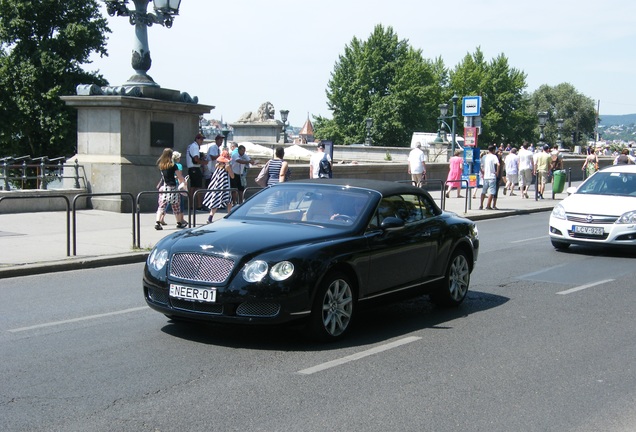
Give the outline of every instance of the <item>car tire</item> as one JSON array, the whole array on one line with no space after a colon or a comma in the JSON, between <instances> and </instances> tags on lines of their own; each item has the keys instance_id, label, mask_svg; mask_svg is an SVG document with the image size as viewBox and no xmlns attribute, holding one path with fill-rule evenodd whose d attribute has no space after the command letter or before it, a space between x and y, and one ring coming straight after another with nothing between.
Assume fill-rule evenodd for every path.
<instances>
[{"instance_id":1,"label":"car tire","mask_svg":"<svg viewBox=\"0 0 636 432\"><path fill-rule=\"evenodd\" d=\"M436 288L430 295L431 302L441 306L454 307L459 306L463 301L467 294L470 281L470 267L468 259L464 251L455 251L452 255L448 263L446 271L443 279Z\"/></svg>"},{"instance_id":2,"label":"car tire","mask_svg":"<svg viewBox=\"0 0 636 432\"><path fill-rule=\"evenodd\" d=\"M322 282L315 297L310 319L309 328L311 335L315 338L322 341L334 341L340 339L349 331L356 308L356 302L354 296L354 292L351 281L345 274L337 272L329 274Z\"/></svg>"},{"instance_id":3,"label":"car tire","mask_svg":"<svg viewBox=\"0 0 636 432\"><path fill-rule=\"evenodd\" d=\"M565 250L569 248L570 244L565 242L563 242L556 240L552 240L551 238L551 243L554 248L558 250Z\"/></svg>"}]
</instances>

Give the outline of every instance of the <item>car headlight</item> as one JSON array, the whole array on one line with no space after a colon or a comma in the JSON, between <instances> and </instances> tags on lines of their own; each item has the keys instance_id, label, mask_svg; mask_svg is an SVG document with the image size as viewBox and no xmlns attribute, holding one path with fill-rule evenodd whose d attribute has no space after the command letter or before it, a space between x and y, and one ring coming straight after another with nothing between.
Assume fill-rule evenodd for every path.
<instances>
[{"instance_id":1,"label":"car headlight","mask_svg":"<svg viewBox=\"0 0 636 432\"><path fill-rule=\"evenodd\" d=\"M155 270L160 271L165 265L168 259L168 251L165 249L157 250L159 249L154 249L148 259L148 265L155 269Z\"/></svg>"},{"instance_id":2,"label":"car headlight","mask_svg":"<svg viewBox=\"0 0 636 432\"><path fill-rule=\"evenodd\" d=\"M294 266L291 262L287 261L283 261L274 265L271 270L270 275L275 281L282 281L288 278L293 274L294 270Z\"/></svg>"},{"instance_id":3,"label":"car headlight","mask_svg":"<svg viewBox=\"0 0 636 432\"><path fill-rule=\"evenodd\" d=\"M636 222L636 211L630 211L623 214L622 214L616 222L618 224L635 224Z\"/></svg>"},{"instance_id":4,"label":"car headlight","mask_svg":"<svg viewBox=\"0 0 636 432\"><path fill-rule=\"evenodd\" d=\"M250 262L246 264L243 270L243 278L248 282L259 282L264 278L268 271L268 265L266 261L260 260L256 260Z\"/></svg>"},{"instance_id":5,"label":"car headlight","mask_svg":"<svg viewBox=\"0 0 636 432\"><path fill-rule=\"evenodd\" d=\"M552 211L551 215L555 218L560 219L566 220L566 214L565 209L561 204L557 204Z\"/></svg>"}]
</instances>

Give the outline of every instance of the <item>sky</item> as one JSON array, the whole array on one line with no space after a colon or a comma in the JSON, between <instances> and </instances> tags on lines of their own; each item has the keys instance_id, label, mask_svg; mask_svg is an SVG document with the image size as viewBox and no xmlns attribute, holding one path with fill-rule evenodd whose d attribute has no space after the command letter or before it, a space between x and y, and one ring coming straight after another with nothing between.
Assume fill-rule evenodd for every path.
<instances>
[{"instance_id":1,"label":"sky","mask_svg":"<svg viewBox=\"0 0 636 432\"><path fill-rule=\"evenodd\" d=\"M161 87L186 92L199 98L199 103L216 107L204 116L233 123L248 111L256 111L263 102L272 102L279 120L281 108L289 110L289 125L299 127L314 116L333 117L327 106L326 88L335 66L354 37L366 42L378 23L385 28L392 27L400 40L406 40L427 59L441 58L450 70L479 47L488 61L503 53L511 66L526 73L527 92L532 92L544 84L552 86L566 82L600 106L600 116L636 113L636 0L538 0L534 1L472 0L439 1L423 0L368 0L364 2L349 0L182 0L179 13L170 30L157 24L147 29L152 66L148 73ZM108 36L108 57L93 56L86 70L99 72L113 85L121 85L134 73L130 64L135 31L126 17L108 17L102 2L102 10L112 31Z\"/></svg>"}]
</instances>

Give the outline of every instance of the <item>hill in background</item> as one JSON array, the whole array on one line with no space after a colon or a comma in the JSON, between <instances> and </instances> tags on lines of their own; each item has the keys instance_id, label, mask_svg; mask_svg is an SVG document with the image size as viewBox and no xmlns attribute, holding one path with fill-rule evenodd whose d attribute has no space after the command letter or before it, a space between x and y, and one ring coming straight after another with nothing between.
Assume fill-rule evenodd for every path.
<instances>
[{"instance_id":1,"label":"hill in background","mask_svg":"<svg viewBox=\"0 0 636 432\"><path fill-rule=\"evenodd\" d=\"M624 115L602 115L598 116L601 118L600 124L606 127L614 125L628 125L636 123L636 114L628 114Z\"/></svg>"}]
</instances>

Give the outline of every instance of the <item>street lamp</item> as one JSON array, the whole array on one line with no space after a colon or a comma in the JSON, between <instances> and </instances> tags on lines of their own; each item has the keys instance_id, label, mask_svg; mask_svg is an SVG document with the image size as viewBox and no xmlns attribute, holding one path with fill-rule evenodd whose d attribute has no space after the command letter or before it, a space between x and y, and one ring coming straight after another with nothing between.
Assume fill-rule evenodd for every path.
<instances>
[{"instance_id":1,"label":"street lamp","mask_svg":"<svg viewBox=\"0 0 636 432\"><path fill-rule=\"evenodd\" d=\"M224 149L227 149L227 138L230 132L231 132L230 129L227 128L227 124L223 124L223 126L221 130L221 134L223 135L224 139Z\"/></svg>"},{"instance_id":2,"label":"street lamp","mask_svg":"<svg viewBox=\"0 0 636 432\"><path fill-rule=\"evenodd\" d=\"M287 143L286 142L286 126L288 118L289 110L280 110L281 119L282 123L283 140L283 144Z\"/></svg>"},{"instance_id":3,"label":"street lamp","mask_svg":"<svg viewBox=\"0 0 636 432\"><path fill-rule=\"evenodd\" d=\"M542 111L543 112L538 112L538 116L540 131L539 144L542 148L545 143L544 142L545 137L544 134L544 128L546 124L548 117L548 112Z\"/></svg>"},{"instance_id":4,"label":"street lamp","mask_svg":"<svg viewBox=\"0 0 636 432\"><path fill-rule=\"evenodd\" d=\"M107 9L107 13L111 16L128 16L130 24L135 26L135 43L133 49L131 64L136 73L123 85L132 85L160 87L147 73L151 66L152 62L148 45L147 27L157 24L170 28L172 27L174 16L178 15L179 8L181 0L137 0L133 0L135 6L134 10L128 9L127 4L129 0L104 0ZM147 13L147 5L152 1L154 4L154 13Z\"/></svg>"},{"instance_id":5,"label":"street lamp","mask_svg":"<svg viewBox=\"0 0 636 432\"><path fill-rule=\"evenodd\" d=\"M557 142L559 150L565 150L563 146L562 136L561 133L564 122L564 119L560 118L559 117L556 121L558 134L557 138Z\"/></svg>"},{"instance_id":6,"label":"street lamp","mask_svg":"<svg viewBox=\"0 0 636 432\"><path fill-rule=\"evenodd\" d=\"M373 125L373 119L371 118L366 118L365 122L366 124L366 134L365 145L370 146L372 145L371 129Z\"/></svg>"},{"instance_id":7,"label":"street lamp","mask_svg":"<svg viewBox=\"0 0 636 432\"><path fill-rule=\"evenodd\" d=\"M438 132L438 136L435 140L436 142L445 141L441 137L442 133L445 137L446 133L444 126L448 127L451 131L451 150L450 154L453 155L455 151L456 145L456 138L457 118L458 120L457 111L457 105L459 97L455 93L451 99L453 106L452 116L447 116L448 112L448 104L446 103L439 105L440 113L440 117L438 118L439 126ZM449 124L444 121L451 118L451 126L447 125Z\"/></svg>"}]
</instances>

